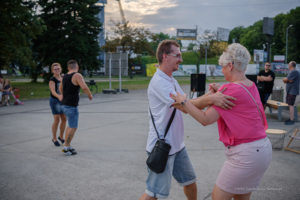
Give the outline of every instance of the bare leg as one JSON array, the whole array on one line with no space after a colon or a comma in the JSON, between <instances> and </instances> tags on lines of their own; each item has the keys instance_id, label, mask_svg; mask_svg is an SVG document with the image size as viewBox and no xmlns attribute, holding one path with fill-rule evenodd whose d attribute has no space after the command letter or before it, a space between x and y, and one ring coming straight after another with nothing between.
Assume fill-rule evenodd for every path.
<instances>
[{"instance_id":1,"label":"bare leg","mask_svg":"<svg viewBox=\"0 0 300 200\"><path fill-rule=\"evenodd\" d=\"M148 196L146 193L144 193L139 200L157 200L157 198Z\"/></svg>"},{"instance_id":2,"label":"bare leg","mask_svg":"<svg viewBox=\"0 0 300 200\"><path fill-rule=\"evenodd\" d=\"M57 141L56 137L56 133L58 128L58 126L60 119L60 115L53 115L54 119L54 121L52 125L52 129L53 141L56 142Z\"/></svg>"},{"instance_id":3,"label":"bare leg","mask_svg":"<svg viewBox=\"0 0 300 200\"><path fill-rule=\"evenodd\" d=\"M192 183L192 184L184 186L183 188L184 192L187 197L188 200L197 200L197 185L196 183Z\"/></svg>"},{"instance_id":4,"label":"bare leg","mask_svg":"<svg viewBox=\"0 0 300 200\"><path fill-rule=\"evenodd\" d=\"M294 120L294 107L290 105L289 104L290 118L292 120Z\"/></svg>"},{"instance_id":5,"label":"bare leg","mask_svg":"<svg viewBox=\"0 0 300 200\"><path fill-rule=\"evenodd\" d=\"M78 128L70 128L68 126L66 133L65 137L66 135L65 145L66 147L70 146L70 144L72 140L77 129Z\"/></svg>"},{"instance_id":6,"label":"bare leg","mask_svg":"<svg viewBox=\"0 0 300 200\"><path fill-rule=\"evenodd\" d=\"M60 116L61 120L60 127L60 136L59 136L63 141L64 139L64 133L65 131L67 118L66 118L65 114L61 114Z\"/></svg>"},{"instance_id":7,"label":"bare leg","mask_svg":"<svg viewBox=\"0 0 300 200\"><path fill-rule=\"evenodd\" d=\"M215 184L212 194L212 200L231 200L235 194L230 193L225 191L221 189Z\"/></svg>"}]
</instances>

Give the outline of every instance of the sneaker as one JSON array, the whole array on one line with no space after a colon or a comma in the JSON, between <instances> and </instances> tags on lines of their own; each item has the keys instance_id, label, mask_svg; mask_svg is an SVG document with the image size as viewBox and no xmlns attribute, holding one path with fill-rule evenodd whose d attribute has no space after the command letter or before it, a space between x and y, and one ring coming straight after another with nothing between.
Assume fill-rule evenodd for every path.
<instances>
[{"instance_id":1,"label":"sneaker","mask_svg":"<svg viewBox=\"0 0 300 200\"><path fill-rule=\"evenodd\" d=\"M60 143L64 144L65 140L64 140L59 137L57 138L62 142Z\"/></svg>"},{"instance_id":2,"label":"sneaker","mask_svg":"<svg viewBox=\"0 0 300 200\"><path fill-rule=\"evenodd\" d=\"M58 141L54 142L52 138L52 142L53 142L55 146L60 146L60 145Z\"/></svg>"},{"instance_id":3,"label":"sneaker","mask_svg":"<svg viewBox=\"0 0 300 200\"><path fill-rule=\"evenodd\" d=\"M290 118L289 118L283 122L285 122L285 123L290 121Z\"/></svg>"},{"instance_id":4,"label":"sneaker","mask_svg":"<svg viewBox=\"0 0 300 200\"><path fill-rule=\"evenodd\" d=\"M285 122L285 125L294 125L295 122L292 120L287 121L289 122Z\"/></svg>"},{"instance_id":5,"label":"sneaker","mask_svg":"<svg viewBox=\"0 0 300 200\"><path fill-rule=\"evenodd\" d=\"M70 146L66 151L63 147L62 150L62 152L68 155L74 155L78 153L74 150L76 149L74 149Z\"/></svg>"}]
</instances>

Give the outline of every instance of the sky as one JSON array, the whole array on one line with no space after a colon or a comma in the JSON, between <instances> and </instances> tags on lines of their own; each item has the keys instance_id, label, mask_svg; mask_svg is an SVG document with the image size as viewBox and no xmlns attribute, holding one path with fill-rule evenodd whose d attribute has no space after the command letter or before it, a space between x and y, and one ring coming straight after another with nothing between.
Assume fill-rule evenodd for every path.
<instances>
[{"instance_id":1,"label":"sky","mask_svg":"<svg viewBox=\"0 0 300 200\"><path fill-rule=\"evenodd\" d=\"M126 20L133 26L143 26L152 32L157 33L162 32L175 37L177 28L189 29L193 29L198 25L198 34L208 29L214 31L219 27L225 28L230 30L238 26L242 26L247 27L258 21L263 19L263 17L274 17L278 14L282 13L286 13L300 5L300 0L216 0L150 0L121 0L122 5ZM120 21L121 19L119 8L118 1L114 0L107 0L107 4L105 6L105 31L110 33L112 25L110 21L111 19Z\"/></svg>"}]
</instances>

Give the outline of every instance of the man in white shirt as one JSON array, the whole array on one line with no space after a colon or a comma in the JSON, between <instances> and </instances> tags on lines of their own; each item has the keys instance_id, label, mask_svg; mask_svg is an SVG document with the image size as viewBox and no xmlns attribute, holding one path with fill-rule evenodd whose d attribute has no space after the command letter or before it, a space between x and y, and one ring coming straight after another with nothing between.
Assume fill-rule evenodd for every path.
<instances>
[{"instance_id":1,"label":"man in white shirt","mask_svg":"<svg viewBox=\"0 0 300 200\"><path fill-rule=\"evenodd\" d=\"M195 173L184 144L183 140L184 132L183 119L180 111L185 112L170 96L171 93L176 95L176 91L184 94L176 80L172 76L172 71L177 71L182 60L181 53L179 49L179 44L173 40L164 40L158 46L156 55L160 65L150 82L148 89L149 106L151 110L156 128L160 138L164 138L164 133L172 113L175 108L178 109L165 139L166 143L171 145L168 161L165 169L163 173L157 174L148 168L148 177L146 181L147 189L140 199L141 200L146 200L165 199L168 197L171 185L172 175L183 188L185 194L188 200L197 200L197 194L196 175ZM214 93L212 96L207 94L200 98L193 100L189 100L196 106L201 109L213 104L226 109L230 109L234 104L226 99L230 99L234 100L234 98L224 95L220 92L216 92L218 88L217 86L212 88L210 93ZM150 127L146 149L149 156L158 138L149 112L149 125ZM184 104L185 102L180 103Z\"/></svg>"}]
</instances>

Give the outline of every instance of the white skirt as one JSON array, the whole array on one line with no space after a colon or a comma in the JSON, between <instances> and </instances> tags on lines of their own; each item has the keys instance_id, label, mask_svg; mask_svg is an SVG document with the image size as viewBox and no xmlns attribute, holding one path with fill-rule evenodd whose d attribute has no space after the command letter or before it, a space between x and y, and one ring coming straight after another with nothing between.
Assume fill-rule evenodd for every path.
<instances>
[{"instance_id":1,"label":"white skirt","mask_svg":"<svg viewBox=\"0 0 300 200\"><path fill-rule=\"evenodd\" d=\"M218 187L227 192L235 194L246 194L252 192L256 190L260 182L263 175L267 169L271 161L272 157L272 146L268 138L266 138L249 143L245 143L235 146L226 147L225 154L227 158L217 179L216 184Z\"/></svg>"}]
</instances>

